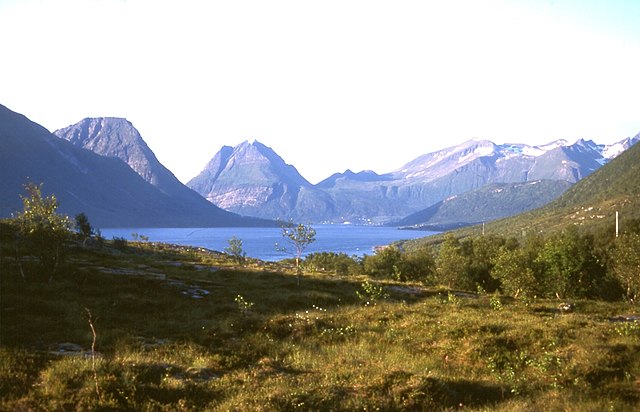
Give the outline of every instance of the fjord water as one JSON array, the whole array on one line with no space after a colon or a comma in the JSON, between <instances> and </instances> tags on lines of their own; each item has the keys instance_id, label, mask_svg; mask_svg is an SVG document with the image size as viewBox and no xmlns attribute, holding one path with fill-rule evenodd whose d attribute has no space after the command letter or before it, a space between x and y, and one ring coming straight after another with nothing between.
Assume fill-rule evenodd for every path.
<instances>
[{"instance_id":1,"label":"fjord water","mask_svg":"<svg viewBox=\"0 0 640 412\"><path fill-rule=\"evenodd\" d=\"M256 258L267 261L280 260L291 256L276 250L275 243L291 249L290 245L285 242L280 228L113 228L101 230L103 238L110 239L117 237L132 240L132 234L136 234L149 237L149 241L202 247L213 250L222 251L229 246L228 240L235 236L243 241L243 248L248 257ZM360 256L373 254L376 246L387 245L400 240L406 240L429 236L438 232L433 232L413 230L401 230L391 227L348 225L311 225L316 231L316 241L307 248L305 254L316 252L332 252Z\"/></svg>"}]
</instances>

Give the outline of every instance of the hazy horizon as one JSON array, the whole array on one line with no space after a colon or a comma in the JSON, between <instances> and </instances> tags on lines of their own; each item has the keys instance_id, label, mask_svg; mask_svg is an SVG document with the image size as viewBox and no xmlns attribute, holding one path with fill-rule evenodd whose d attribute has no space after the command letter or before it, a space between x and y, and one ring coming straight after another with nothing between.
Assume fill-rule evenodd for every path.
<instances>
[{"instance_id":1,"label":"hazy horizon","mask_svg":"<svg viewBox=\"0 0 640 412\"><path fill-rule=\"evenodd\" d=\"M234 146L245 140L257 140L270 147L314 184L336 172L370 170L383 174L396 169L415 157L476 138L502 143L544 144L555 140L591 139L599 143L611 143L640 133L640 82L636 73L640 63L640 1L500 1L464 0L445 2L328 1L320 3L300 1L258 1L40 0L0 0L0 35L5 41L0 76L1 103L53 131L75 123L86 117L124 117L133 123L160 161L184 183L196 175L223 145Z\"/></svg>"}]
</instances>

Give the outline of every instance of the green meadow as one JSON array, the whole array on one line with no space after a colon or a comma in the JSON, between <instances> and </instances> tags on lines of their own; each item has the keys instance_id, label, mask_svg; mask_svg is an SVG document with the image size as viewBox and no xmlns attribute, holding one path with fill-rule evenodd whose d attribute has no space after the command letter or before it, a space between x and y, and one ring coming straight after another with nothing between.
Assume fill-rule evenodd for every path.
<instances>
[{"instance_id":1,"label":"green meadow","mask_svg":"<svg viewBox=\"0 0 640 412\"><path fill-rule=\"evenodd\" d=\"M106 241L101 247L76 243L67 249L65 260L53 280L21 276L39 269L34 259L15 257L13 237L4 232L0 252L0 410L284 411L418 411L449 410L494 411L552 410L571 411L636 411L640 405L640 323L619 317L632 314L634 307L623 301L573 299L571 310L560 310L558 299L522 298L440 287L416 281L398 281L307 267L299 284L292 262L268 263L247 259L240 263L227 254L200 249L142 242Z\"/></svg>"}]
</instances>

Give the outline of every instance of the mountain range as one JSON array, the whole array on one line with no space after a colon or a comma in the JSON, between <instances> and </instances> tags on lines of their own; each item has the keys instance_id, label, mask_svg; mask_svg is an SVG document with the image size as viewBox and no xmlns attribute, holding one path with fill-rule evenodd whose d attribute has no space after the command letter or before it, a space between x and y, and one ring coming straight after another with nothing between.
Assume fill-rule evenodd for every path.
<instances>
[{"instance_id":1,"label":"mountain range","mask_svg":"<svg viewBox=\"0 0 640 412\"><path fill-rule=\"evenodd\" d=\"M171 174L158 163L148 168L144 164L146 159L151 162L155 157L138 136L129 123L121 119L105 119L81 122L84 128L75 133L70 129L66 131L73 143L58 137L26 117L0 105L0 207L0 217L6 217L22 209L20 195L24 194L23 185L29 182L43 185L43 195L54 194L59 202L59 211L72 216L83 211L96 227L153 227L235 226L274 225L260 219L243 217L218 208L178 182ZM95 145L94 149L107 155L100 155L80 147L90 142ZM128 159L136 166L138 173L117 156L116 151Z\"/></svg>"},{"instance_id":2,"label":"mountain range","mask_svg":"<svg viewBox=\"0 0 640 412\"><path fill-rule=\"evenodd\" d=\"M322 222L386 223L401 222L411 214L413 224L449 224L468 222L470 218L482 220L507 216L540 206L558 196L572 184L589 175L640 139L640 134L611 145L601 145L589 140L570 142L560 140L544 145L505 144L501 145L485 140L470 140L462 144L420 156L393 172L381 174L370 171L336 173L313 186L270 148L256 141L252 143L246 141L235 147L224 146L213 158L199 175L190 180L187 185L218 206L237 213L265 218L278 218ZM447 219L437 220L442 214L431 214L427 221L415 221L421 211L431 208L455 196L479 190L493 184L503 184L500 192L480 191L475 194L491 213L469 216L467 207L450 207L457 203L448 201L445 209L457 211L457 217L449 211ZM522 194L517 204L508 198L517 191ZM521 183L544 181L538 186L522 186ZM496 214L497 209L490 204L501 204L500 213ZM429 212L422 212L425 217Z\"/></svg>"},{"instance_id":3,"label":"mountain range","mask_svg":"<svg viewBox=\"0 0 640 412\"><path fill-rule=\"evenodd\" d=\"M387 224L447 228L502 218L541 206L558 197L573 184L588 176L639 140L640 134L611 145L601 145L589 140L570 142L559 140L545 145L501 144L477 139L421 156L390 173L380 174L370 171L336 173L315 185L306 180L293 166L288 164L272 149L257 141L246 141L236 147L223 146L199 174L184 185L159 161L132 124L123 118L86 118L78 123L52 133L21 115L0 105L0 196L0 217L5 217L21 208L20 195L26 182L44 183L44 193L55 193L60 201L60 210L70 215L85 212L97 227L145 227L274 226L274 219L290 219L312 223L344 223Z\"/></svg>"},{"instance_id":4,"label":"mountain range","mask_svg":"<svg viewBox=\"0 0 640 412\"><path fill-rule=\"evenodd\" d=\"M614 238L616 227L616 215L618 215L619 229L621 234L633 227L637 228L640 221L640 145L636 144L584 179L578 182L556 199L539 208L510 217L491 222L486 225L486 234L495 234L507 237L519 237L537 233L548 234L560 231L573 225L598 234L608 233ZM472 226L456 230L456 235L461 237L477 235L480 231L479 227ZM442 239L435 238L423 242L437 242Z\"/></svg>"}]
</instances>

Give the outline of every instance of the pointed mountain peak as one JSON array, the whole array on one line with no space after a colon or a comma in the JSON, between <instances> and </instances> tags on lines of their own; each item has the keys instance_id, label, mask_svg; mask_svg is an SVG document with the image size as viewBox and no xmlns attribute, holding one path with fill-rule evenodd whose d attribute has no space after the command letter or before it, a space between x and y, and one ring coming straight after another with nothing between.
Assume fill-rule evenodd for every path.
<instances>
[{"instance_id":1,"label":"pointed mountain peak","mask_svg":"<svg viewBox=\"0 0 640 412\"><path fill-rule=\"evenodd\" d=\"M201 174L192 179L187 185L193 188L198 187L197 191L203 192L215 181L226 176L242 176L248 179L244 184L251 184L261 182L286 182L295 186L312 186L298 172L294 167L288 164L271 148L255 140L251 143L247 140L233 147L223 146L208 163Z\"/></svg>"},{"instance_id":2,"label":"pointed mountain peak","mask_svg":"<svg viewBox=\"0 0 640 412\"><path fill-rule=\"evenodd\" d=\"M313 186L292 166L288 164L269 147L264 145L256 140L250 142L246 140L232 148L226 146L216 153L201 173L189 181L187 185L211 202L225 209L249 215L268 217L288 216L298 202L298 196L303 189L309 189Z\"/></svg>"},{"instance_id":3,"label":"pointed mountain peak","mask_svg":"<svg viewBox=\"0 0 640 412\"><path fill-rule=\"evenodd\" d=\"M142 140L140 135L131 122L124 118L112 117L99 117L95 118L86 118L75 124L53 132L58 136L78 146L84 146L97 139L111 139L116 138L121 141L134 142L138 142Z\"/></svg>"},{"instance_id":4,"label":"pointed mountain peak","mask_svg":"<svg viewBox=\"0 0 640 412\"><path fill-rule=\"evenodd\" d=\"M143 151L151 151L142 138L138 130L126 118L110 117L97 117L95 118L86 118L77 123L54 132L55 135L70 142L75 145L91 150L99 154L108 156L121 157L115 154L106 153L111 150L124 145L133 146L131 145L140 146Z\"/></svg>"},{"instance_id":5,"label":"pointed mountain peak","mask_svg":"<svg viewBox=\"0 0 640 412\"><path fill-rule=\"evenodd\" d=\"M98 117L94 118L86 118L75 124L54 132L55 135L79 147L90 150L99 155L118 158L125 162L145 180L164 191L171 191L170 187L176 186L175 178L158 160L133 124L126 119L114 117Z\"/></svg>"}]
</instances>

